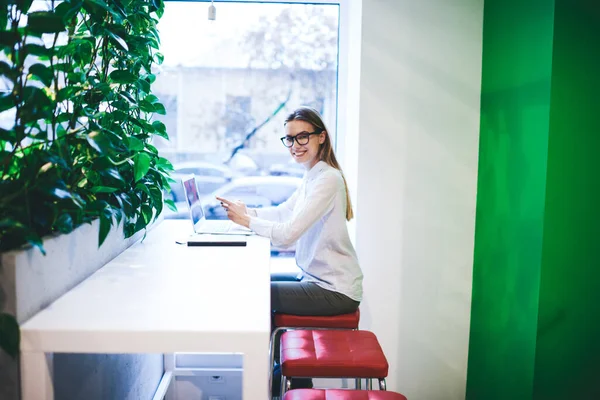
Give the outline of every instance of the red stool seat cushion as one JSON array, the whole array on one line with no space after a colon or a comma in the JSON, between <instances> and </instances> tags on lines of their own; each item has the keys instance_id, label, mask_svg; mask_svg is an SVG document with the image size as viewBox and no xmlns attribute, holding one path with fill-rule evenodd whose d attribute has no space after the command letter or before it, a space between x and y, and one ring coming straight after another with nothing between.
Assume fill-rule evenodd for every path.
<instances>
[{"instance_id":1,"label":"red stool seat cushion","mask_svg":"<svg viewBox=\"0 0 600 400\"><path fill-rule=\"evenodd\" d=\"M276 327L305 328L303 327L324 328L355 329L357 330L360 318L360 312L357 308L357 312L331 316L303 316L275 313L274 319Z\"/></svg>"},{"instance_id":2,"label":"red stool seat cushion","mask_svg":"<svg viewBox=\"0 0 600 400\"><path fill-rule=\"evenodd\" d=\"M286 392L283 400L407 400L407 398L401 394L393 392L383 391L351 390L329 389L325 390L321 389L297 389Z\"/></svg>"},{"instance_id":3,"label":"red stool seat cushion","mask_svg":"<svg viewBox=\"0 0 600 400\"><path fill-rule=\"evenodd\" d=\"M376 337L372 332L366 331L342 330L300 330L284 332L281 339L281 356L282 375L290 377L333 377L368 378L385 378L388 373L388 363Z\"/></svg>"}]
</instances>

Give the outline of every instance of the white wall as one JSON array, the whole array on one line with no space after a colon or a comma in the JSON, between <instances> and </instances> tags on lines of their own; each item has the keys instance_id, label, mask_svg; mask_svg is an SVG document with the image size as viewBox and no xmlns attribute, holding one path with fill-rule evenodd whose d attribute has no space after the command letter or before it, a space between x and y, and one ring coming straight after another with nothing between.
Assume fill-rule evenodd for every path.
<instances>
[{"instance_id":1,"label":"white wall","mask_svg":"<svg viewBox=\"0 0 600 400\"><path fill-rule=\"evenodd\" d=\"M350 120L343 157L350 183L355 189L357 206L356 231L357 250L365 274L361 329L373 330L379 338L390 363L389 389L400 391L411 400L464 399L465 390L469 326L476 191L480 93L483 0L363 0L360 65L349 72L349 83L356 99L349 95L348 113ZM361 29L355 22L361 7L354 2L354 32ZM355 83L359 72L360 86Z\"/></svg>"}]
</instances>

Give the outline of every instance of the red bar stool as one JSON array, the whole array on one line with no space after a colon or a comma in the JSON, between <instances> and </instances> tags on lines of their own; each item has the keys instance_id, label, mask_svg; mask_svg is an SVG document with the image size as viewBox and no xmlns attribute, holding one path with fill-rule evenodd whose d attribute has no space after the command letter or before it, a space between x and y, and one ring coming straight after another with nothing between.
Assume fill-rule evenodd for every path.
<instances>
[{"instance_id":1,"label":"red bar stool","mask_svg":"<svg viewBox=\"0 0 600 400\"><path fill-rule=\"evenodd\" d=\"M343 329L358 329L360 317L360 309L358 309L352 313L329 316L304 316L285 314L275 313L274 318L275 326L278 328L275 330L282 330L305 329L307 327Z\"/></svg>"},{"instance_id":2,"label":"red bar stool","mask_svg":"<svg viewBox=\"0 0 600 400\"><path fill-rule=\"evenodd\" d=\"M371 389L371 380L376 378L379 382L379 390L386 391L385 379L388 373L388 362L375 335L370 331L347 330L299 330L286 332L281 336L281 370L282 374L281 397L289 390L292 377L305 378L342 378L367 379L369 389Z\"/></svg>"},{"instance_id":3,"label":"red bar stool","mask_svg":"<svg viewBox=\"0 0 600 400\"><path fill-rule=\"evenodd\" d=\"M352 313L329 316L304 316L275 313L274 318L274 322L275 328L271 335L269 355L270 355L270 365L273 367L275 355L275 342L277 334L284 331L297 330L314 330L325 329L354 330L358 329L360 318L360 310L358 309ZM273 371L271 370L269 377L269 399L272 399L271 386L272 388Z\"/></svg>"},{"instance_id":4,"label":"red bar stool","mask_svg":"<svg viewBox=\"0 0 600 400\"><path fill-rule=\"evenodd\" d=\"M288 392L284 395L284 400L330 400L334 399L353 400L408 400L405 396L401 394L393 392L383 391L348 390L336 389L296 389Z\"/></svg>"}]
</instances>

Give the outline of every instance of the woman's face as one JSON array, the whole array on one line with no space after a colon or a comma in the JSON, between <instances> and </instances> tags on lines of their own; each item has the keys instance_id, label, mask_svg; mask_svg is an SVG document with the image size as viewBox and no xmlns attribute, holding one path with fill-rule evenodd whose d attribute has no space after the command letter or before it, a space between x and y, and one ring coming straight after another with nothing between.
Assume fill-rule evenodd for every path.
<instances>
[{"instance_id":1,"label":"woman's face","mask_svg":"<svg viewBox=\"0 0 600 400\"><path fill-rule=\"evenodd\" d=\"M302 145L298 143L298 140L294 140L292 147L289 148L290 153L295 161L303 165L308 169L312 168L319 160L318 157L320 146L325 140L326 131L319 134L310 134L316 131L313 125L307 122L298 120L289 121L285 126L285 135L290 138L293 137L299 139L301 143L305 143L308 136L308 143Z\"/></svg>"}]
</instances>

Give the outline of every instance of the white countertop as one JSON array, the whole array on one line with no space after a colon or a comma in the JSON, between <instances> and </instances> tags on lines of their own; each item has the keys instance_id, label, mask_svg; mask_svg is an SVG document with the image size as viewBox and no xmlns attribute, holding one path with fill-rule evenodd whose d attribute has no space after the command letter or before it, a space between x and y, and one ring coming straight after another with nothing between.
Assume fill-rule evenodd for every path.
<instances>
[{"instance_id":1,"label":"white countertop","mask_svg":"<svg viewBox=\"0 0 600 400\"><path fill-rule=\"evenodd\" d=\"M269 240L255 236L250 236L246 247L192 247L176 244L175 240L189 233L189 220L166 220L150 232L144 241L133 246L21 326L21 352L90 352L101 353L124 352L237 351L237 346L231 344L255 333L266 339L270 333ZM265 355L269 344L267 339L264 350Z\"/></svg>"}]
</instances>

